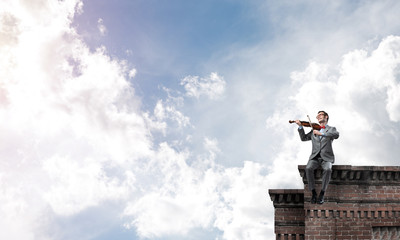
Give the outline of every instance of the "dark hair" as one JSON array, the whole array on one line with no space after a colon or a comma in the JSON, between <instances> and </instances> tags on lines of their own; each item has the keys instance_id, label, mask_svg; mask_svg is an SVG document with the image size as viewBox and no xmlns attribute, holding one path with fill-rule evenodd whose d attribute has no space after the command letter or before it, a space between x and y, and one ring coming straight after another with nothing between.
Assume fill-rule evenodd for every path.
<instances>
[{"instance_id":1,"label":"dark hair","mask_svg":"<svg viewBox=\"0 0 400 240\"><path fill-rule=\"evenodd\" d=\"M324 115L325 116L327 117L327 121L329 121L329 116L327 112L320 110L322 111L318 111L318 114L322 112Z\"/></svg>"}]
</instances>

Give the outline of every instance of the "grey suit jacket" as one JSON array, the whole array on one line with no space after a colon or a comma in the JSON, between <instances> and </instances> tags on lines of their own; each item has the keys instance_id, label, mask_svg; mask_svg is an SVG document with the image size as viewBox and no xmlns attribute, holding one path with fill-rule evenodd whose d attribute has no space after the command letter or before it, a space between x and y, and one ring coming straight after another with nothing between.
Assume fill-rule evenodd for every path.
<instances>
[{"instance_id":1,"label":"grey suit jacket","mask_svg":"<svg viewBox=\"0 0 400 240\"><path fill-rule=\"evenodd\" d=\"M302 141L307 141L311 140L312 142L312 152L309 159L313 159L319 154L324 161L328 161L329 162L334 163L335 159L334 152L333 154L332 144L333 140L339 138L339 132L335 129L337 128L333 127L327 125L325 129L325 136L323 136L320 140L319 136L314 136L314 135L311 130L308 134L305 134L304 128L298 129L299 134Z\"/></svg>"}]
</instances>

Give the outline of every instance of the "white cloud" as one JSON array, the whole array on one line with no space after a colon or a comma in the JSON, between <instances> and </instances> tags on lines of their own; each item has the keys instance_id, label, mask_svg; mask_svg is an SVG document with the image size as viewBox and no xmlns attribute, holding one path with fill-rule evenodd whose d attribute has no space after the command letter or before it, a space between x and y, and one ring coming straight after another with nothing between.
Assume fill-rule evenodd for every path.
<instances>
[{"instance_id":1,"label":"white cloud","mask_svg":"<svg viewBox=\"0 0 400 240\"><path fill-rule=\"evenodd\" d=\"M183 85L186 91L186 95L192 97L198 98L203 95L207 96L211 99L216 99L220 98L224 94L225 90L226 83L224 79L216 73L211 73L209 77L203 78L198 77L200 76L187 76L181 81L181 85Z\"/></svg>"},{"instance_id":2,"label":"white cloud","mask_svg":"<svg viewBox=\"0 0 400 240\"><path fill-rule=\"evenodd\" d=\"M223 239L265 239L269 238L274 239L269 234L273 228L273 223L268 220L273 214L265 201L269 199L266 195L268 183L268 178L261 173L266 166L252 162L245 162L243 168L236 168L226 169L223 182L227 188L222 190L221 194L223 198L222 206L217 209L216 218L214 225L224 232Z\"/></svg>"},{"instance_id":3,"label":"white cloud","mask_svg":"<svg viewBox=\"0 0 400 240\"><path fill-rule=\"evenodd\" d=\"M180 96L175 97L170 94L170 89L164 88L168 95L167 100L158 100L151 116L147 112L145 115L149 128L153 131L161 131L163 134L165 136L175 130L180 131L187 127L193 127L190 122L190 118L183 114L180 110L183 104L184 99Z\"/></svg>"},{"instance_id":4,"label":"white cloud","mask_svg":"<svg viewBox=\"0 0 400 240\"><path fill-rule=\"evenodd\" d=\"M107 33L107 29L105 25L103 23L103 19L99 18L97 22L98 24L97 26L99 31L102 36L103 36Z\"/></svg>"},{"instance_id":5,"label":"white cloud","mask_svg":"<svg viewBox=\"0 0 400 240\"><path fill-rule=\"evenodd\" d=\"M134 78L136 76L137 72L138 71L134 68L129 71L129 76L130 78Z\"/></svg>"},{"instance_id":6,"label":"white cloud","mask_svg":"<svg viewBox=\"0 0 400 240\"><path fill-rule=\"evenodd\" d=\"M49 181L53 183L48 191L42 196L49 204L57 215L72 215L80 212L83 210L97 205L106 199L120 199L127 196L127 192L131 189L123 187L118 179L107 176L107 173L103 170L104 166L100 162L93 159L83 159L78 162L73 159L56 157L45 160L43 164L44 173L48 174Z\"/></svg>"},{"instance_id":7,"label":"white cloud","mask_svg":"<svg viewBox=\"0 0 400 240\"><path fill-rule=\"evenodd\" d=\"M249 197L238 202L233 200L234 196L251 191L248 196L253 196L255 189L265 189L256 184L253 188L235 187L236 183L233 179L244 174L240 169L225 169L214 162L219 151L217 139L206 138L204 144L206 155L192 156L189 150L176 151L167 142L154 149L151 132L158 130L163 131L174 122L178 129L190 126L189 118L179 110L183 103L183 97L169 95L166 100L159 100L152 114L140 112L140 104L125 76L134 77L135 71L128 72L125 62L110 58L105 47L101 47L92 53L70 26L72 16L81 6L80 2L58 2L47 2L39 9L23 2L4 9L2 15L2 36L0 48L1 60L0 77L1 98L0 116L3 120L0 129L2 167L0 171L1 191L0 201L1 225L0 237L6 239L63 239L63 232L56 232L63 226L57 226L57 221L50 223L51 219L73 217L92 207L100 206L108 201L117 201L126 205L127 226L134 226L140 236L184 235L194 228L219 228L233 239L242 239L241 230L252 229L252 220L248 217L243 218L247 223L243 225L241 217L254 215L254 208L248 209L243 205L248 203ZM188 90L188 95L198 97L205 95L213 99L223 95L225 83L221 77L213 73L207 78L196 81L186 79L185 86ZM263 224L257 217L255 224L258 230ZM57 16L57 22L42 16ZM193 166L186 162L193 159ZM108 216L115 219L120 216ZM175 220L171 221L171 214Z\"/></svg>"},{"instance_id":8,"label":"white cloud","mask_svg":"<svg viewBox=\"0 0 400 240\"><path fill-rule=\"evenodd\" d=\"M68 216L110 200L122 199L135 191L131 184L133 177L124 170L127 166L152 154L152 144L144 116L138 109L138 103L133 90L125 78L126 68L124 63L108 57L103 47L92 53L70 26L73 15L82 4L77 1L41 1L40 7L29 1L21 2L9 1L1 4L1 36L9 36L0 40L0 90L1 146L0 151L2 166L0 172L1 184L0 191L4 193L0 199L0 213L5 221L1 223L0 239L53 239L53 230L48 230L49 222L45 219L51 219L61 215Z\"/></svg>"},{"instance_id":9,"label":"white cloud","mask_svg":"<svg viewBox=\"0 0 400 240\"><path fill-rule=\"evenodd\" d=\"M134 221L127 225L135 227L140 235L146 237L159 237L167 235L184 235L190 230L195 227L206 227L209 225L213 215L213 204L217 202L216 195L213 188L214 181L210 181L207 185L202 179L207 177L208 173L202 173L191 167L186 164L187 155L175 151L166 144L162 144L154 162L152 175L160 179L151 182L151 190L146 193L142 198L129 204L125 211L126 215L134 217Z\"/></svg>"},{"instance_id":10,"label":"white cloud","mask_svg":"<svg viewBox=\"0 0 400 240\"><path fill-rule=\"evenodd\" d=\"M159 154L154 161L155 165L150 174L154 176L161 176L162 178L152 182L151 190L138 200L131 202L125 210L125 216L131 216L135 219L125 225L129 227L135 227L141 236L148 238L179 235L184 236L195 228L205 228L215 227L222 231L224 239L265 239L273 224L266 224L271 213L265 202L265 195L268 178L262 174L264 166L251 162L246 162L243 168L224 168L214 163L215 154L219 151L216 140L205 139L204 144L210 155L205 155L195 164L196 168L187 164L188 155L177 152L166 144L161 144ZM209 169L210 162L214 162Z\"/></svg>"},{"instance_id":11,"label":"white cloud","mask_svg":"<svg viewBox=\"0 0 400 240\"><path fill-rule=\"evenodd\" d=\"M217 139L213 139L205 138L204 141L204 147L206 151L207 151L210 156L210 159L213 163L216 158L216 155L221 152L221 151L218 146L218 142Z\"/></svg>"},{"instance_id":12,"label":"white cloud","mask_svg":"<svg viewBox=\"0 0 400 240\"><path fill-rule=\"evenodd\" d=\"M168 101L164 102L163 100L159 100L156 105L154 112L155 117L160 121L163 121L168 119L172 121L177 123L179 128L190 126L190 119L177 109L176 105L172 102Z\"/></svg>"}]
</instances>

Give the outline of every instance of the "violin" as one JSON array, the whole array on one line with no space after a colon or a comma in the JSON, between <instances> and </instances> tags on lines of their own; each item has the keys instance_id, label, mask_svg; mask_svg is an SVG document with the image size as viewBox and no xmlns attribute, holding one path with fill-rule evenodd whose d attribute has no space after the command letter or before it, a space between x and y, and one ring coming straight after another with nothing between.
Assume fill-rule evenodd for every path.
<instances>
[{"instance_id":1,"label":"violin","mask_svg":"<svg viewBox=\"0 0 400 240\"><path fill-rule=\"evenodd\" d=\"M315 130L320 130L322 128L321 125L320 125L317 123L311 123L312 124L312 128ZM305 127L310 127L310 123L311 122L305 121L300 121L301 125ZM289 123L295 123L297 122L293 120L289 120Z\"/></svg>"}]
</instances>

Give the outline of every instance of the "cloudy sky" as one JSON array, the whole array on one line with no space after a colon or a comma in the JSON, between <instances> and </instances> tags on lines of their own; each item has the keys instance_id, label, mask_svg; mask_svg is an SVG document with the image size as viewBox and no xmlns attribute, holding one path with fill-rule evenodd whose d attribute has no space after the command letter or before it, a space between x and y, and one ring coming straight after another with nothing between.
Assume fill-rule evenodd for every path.
<instances>
[{"instance_id":1,"label":"cloudy sky","mask_svg":"<svg viewBox=\"0 0 400 240\"><path fill-rule=\"evenodd\" d=\"M0 4L0 239L22 240L195 239L257 239L274 239L273 207L268 195L268 188L303 188L297 165L306 164L311 148L311 142L300 142L295 125L287 124L290 119L306 120L307 114L314 118L319 109L330 113L330 124L338 129L340 137L334 144L337 165L398 165L400 150L400 1L331 1L301 0L297 1L181 0L160 1L148 0L89 1L85 0L4 0Z\"/></svg>"}]
</instances>

